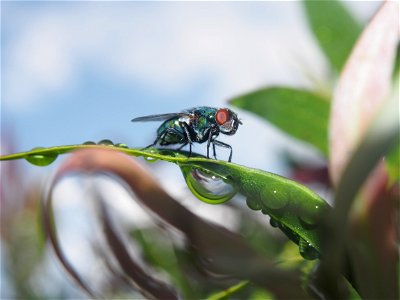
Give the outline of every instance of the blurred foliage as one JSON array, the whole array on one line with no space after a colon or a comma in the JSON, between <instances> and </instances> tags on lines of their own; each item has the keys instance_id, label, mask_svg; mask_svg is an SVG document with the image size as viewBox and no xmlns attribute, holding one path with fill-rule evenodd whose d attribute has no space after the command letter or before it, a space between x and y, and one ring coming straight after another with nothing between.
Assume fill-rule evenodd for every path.
<instances>
[{"instance_id":1,"label":"blurred foliage","mask_svg":"<svg viewBox=\"0 0 400 300\"><path fill-rule=\"evenodd\" d=\"M327 156L328 152L328 125L330 102L325 97L309 91L285 87L269 87L241 96L230 101L230 104L258 115L276 126L291 136L312 144L324 154Z\"/></svg>"},{"instance_id":2,"label":"blurred foliage","mask_svg":"<svg viewBox=\"0 0 400 300\"><path fill-rule=\"evenodd\" d=\"M86 170L109 171L125 180L145 206L163 222L142 228L128 228L127 240L140 248L140 264L113 225L103 206L101 218L107 242L114 259L108 262L110 272L104 276L113 281L114 290L111 296L120 298L141 297L122 287L129 286L149 298L159 298L157 292L186 299L263 299L286 298L343 298L356 299L380 296L384 298L398 298L399 273L398 246L398 227L399 167L400 149L398 139L393 145L393 138L382 125L386 115L381 115L356 150L338 186L332 187L326 175L327 164L318 168L325 171L316 173L301 162L293 162L293 176L302 173L296 179L307 178L307 184L320 183L337 197L333 209L311 210L326 205L319 196L301 184L273 174L220 161L208 160L200 156L189 158L185 152L152 149L144 151L107 143L108 148L136 156L144 156L148 161L163 160L175 163L182 168L185 177L192 176L191 171L195 169L231 185L245 197L249 207L271 216L270 227L267 223L268 217L260 214L256 215L245 206L230 205L238 220L235 231L204 221L169 196L154 182L133 182L147 179L146 172L113 155L99 163L94 153L89 159L76 153L58 172L52 187L69 171ZM317 92L318 88L306 90L274 86L247 93L233 99L230 104L257 115L291 136L314 146L327 159L330 152L328 141L330 110L330 99ZM24 203L5 218L3 207L1 235L8 253L6 267L17 298L31 299L47 297L33 288L35 275L43 259L45 247L44 240L37 229L39 194L35 192L21 193ZM303 5L312 31L322 51L330 63L332 75L337 75L341 72L362 29L340 1L304 1ZM34 165L43 166L50 164L60 155L81 148L100 151L93 142L85 145L63 146L40 149L1 157L1 160L24 158ZM45 229L51 242L64 266L77 282L81 279L63 255L52 223L51 191L44 210ZM299 254L299 250L310 245L322 255L321 259L307 260ZM398 72L399 53L397 49L394 73ZM385 156L385 169L378 162ZM88 284L83 281L79 284L85 289ZM61 292L59 298L69 298ZM2 193L2 206L6 202ZM14 180L23 175L18 173ZM390 185L385 179L388 174ZM373 264L374 272L369 268Z\"/></svg>"},{"instance_id":3,"label":"blurred foliage","mask_svg":"<svg viewBox=\"0 0 400 300\"><path fill-rule=\"evenodd\" d=\"M400 180L400 145L398 145L387 155L386 160L386 165L391 182L391 185L398 183Z\"/></svg>"},{"instance_id":4,"label":"blurred foliage","mask_svg":"<svg viewBox=\"0 0 400 300\"><path fill-rule=\"evenodd\" d=\"M361 32L362 27L347 10L340 1L332 0L312 1L314 0L304 0L304 6L310 26L321 48L328 59L333 70L337 75L341 71L357 39Z\"/></svg>"}]
</instances>

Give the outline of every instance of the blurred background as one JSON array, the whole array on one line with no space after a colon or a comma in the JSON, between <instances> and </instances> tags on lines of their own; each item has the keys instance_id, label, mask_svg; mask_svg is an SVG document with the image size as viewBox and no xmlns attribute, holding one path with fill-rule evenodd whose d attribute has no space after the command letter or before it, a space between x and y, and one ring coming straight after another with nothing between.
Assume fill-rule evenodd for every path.
<instances>
[{"instance_id":1,"label":"blurred background","mask_svg":"<svg viewBox=\"0 0 400 300\"><path fill-rule=\"evenodd\" d=\"M310 32L301 2L33 2L2 2L1 6L1 154L24 151L37 147L76 144L107 139L133 147L143 147L152 142L159 123L130 123L131 118L144 115L174 112L197 106L225 107L231 98L265 86L280 85L328 90L333 83L328 64ZM1 163L1 299L33 297L82 298L83 294L69 280L52 254L45 246L39 229L40 221L37 208L42 188L59 162L44 169L22 161ZM285 175L290 171L283 159L287 154L317 164L323 160L314 149L291 138L250 114L236 110L243 123L235 136L220 139L233 146L233 162ZM72 178L63 181L56 189L56 218L68 256L93 283L101 286L103 279L99 274L104 266L96 259L88 238L96 229L95 221L90 222L92 207L87 199L87 188L83 182ZM171 194L198 214L233 230L237 225L237 215L227 207L206 205L191 196L178 169L170 164L160 162L146 165ZM137 227L145 227L152 222L139 206L130 201L130 196L117 182L98 177L102 191L119 200L112 204L122 223ZM342 3L361 24L366 24L381 2L351 1ZM205 146L195 145L194 151L205 154ZM219 150L219 159L227 159L229 153Z\"/></svg>"}]
</instances>

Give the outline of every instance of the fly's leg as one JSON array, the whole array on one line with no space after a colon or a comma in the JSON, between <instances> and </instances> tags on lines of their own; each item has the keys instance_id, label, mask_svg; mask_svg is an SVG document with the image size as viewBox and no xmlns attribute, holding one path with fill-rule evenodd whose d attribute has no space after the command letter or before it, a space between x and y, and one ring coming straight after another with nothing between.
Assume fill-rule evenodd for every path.
<instances>
[{"instance_id":1,"label":"fly's leg","mask_svg":"<svg viewBox=\"0 0 400 300\"><path fill-rule=\"evenodd\" d=\"M230 149L230 153L229 157L228 162L231 162L232 156L233 150L232 152L232 147L229 145L225 143L215 140L212 141L214 150L215 153L215 145L222 146L220 147L228 148Z\"/></svg>"},{"instance_id":2,"label":"fly's leg","mask_svg":"<svg viewBox=\"0 0 400 300\"><path fill-rule=\"evenodd\" d=\"M209 152L210 144L212 140L212 135L210 132L208 137L207 144L207 158L209 158ZM215 150L214 151L214 158L215 156ZM213 147L215 148L215 146ZM214 146L214 143L213 144Z\"/></svg>"},{"instance_id":3,"label":"fly's leg","mask_svg":"<svg viewBox=\"0 0 400 300\"><path fill-rule=\"evenodd\" d=\"M217 159L216 155L216 151L215 142L213 144L213 155L215 159Z\"/></svg>"},{"instance_id":4,"label":"fly's leg","mask_svg":"<svg viewBox=\"0 0 400 300\"><path fill-rule=\"evenodd\" d=\"M165 141L165 137L166 139L167 134L174 134L174 135L182 137L182 133L177 130L174 128L167 128L162 134L158 136L157 137L153 143L149 145L142 149L142 150L151 147L155 146L158 142L161 146ZM187 143L182 146L182 147L186 145Z\"/></svg>"},{"instance_id":5,"label":"fly's leg","mask_svg":"<svg viewBox=\"0 0 400 300\"><path fill-rule=\"evenodd\" d=\"M186 143L178 149L178 150L182 148L186 145L189 144L189 157L191 157L192 151L192 142L188 128L188 125L186 123L182 122L180 122L180 126L184 129L186 136Z\"/></svg>"}]
</instances>

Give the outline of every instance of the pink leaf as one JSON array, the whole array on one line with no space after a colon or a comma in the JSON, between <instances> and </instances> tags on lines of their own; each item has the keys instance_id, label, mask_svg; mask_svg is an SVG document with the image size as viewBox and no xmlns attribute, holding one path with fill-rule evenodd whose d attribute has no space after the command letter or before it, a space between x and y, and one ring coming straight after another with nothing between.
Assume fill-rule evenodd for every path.
<instances>
[{"instance_id":1,"label":"pink leaf","mask_svg":"<svg viewBox=\"0 0 400 300\"><path fill-rule=\"evenodd\" d=\"M364 136L368 127L390 92L391 76L395 58L396 47L399 40L398 25L398 3L388 1L383 4L362 34L351 54L340 77L334 94L330 122L330 172L333 183L337 184L350 158Z\"/></svg>"}]
</instances>

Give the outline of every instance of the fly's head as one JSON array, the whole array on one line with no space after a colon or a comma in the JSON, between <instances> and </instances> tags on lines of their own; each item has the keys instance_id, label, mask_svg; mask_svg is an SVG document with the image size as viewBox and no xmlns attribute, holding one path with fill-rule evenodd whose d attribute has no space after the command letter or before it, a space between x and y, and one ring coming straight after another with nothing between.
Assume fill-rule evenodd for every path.
<instances>
[{"instance_id":1,"label":"fly's head","mask_svg":"<svg viewBox=\"0 0 400 300\"><path fill-rule=\"evenodd\" d=\"M228 135L232 135L235 134L238 128L239 124L243 124L242 123L238 118L236 113L231 110L227 108L222 108L217 110L215 117L216 122L221 133Z\"/></svg>"}]
</instances>

